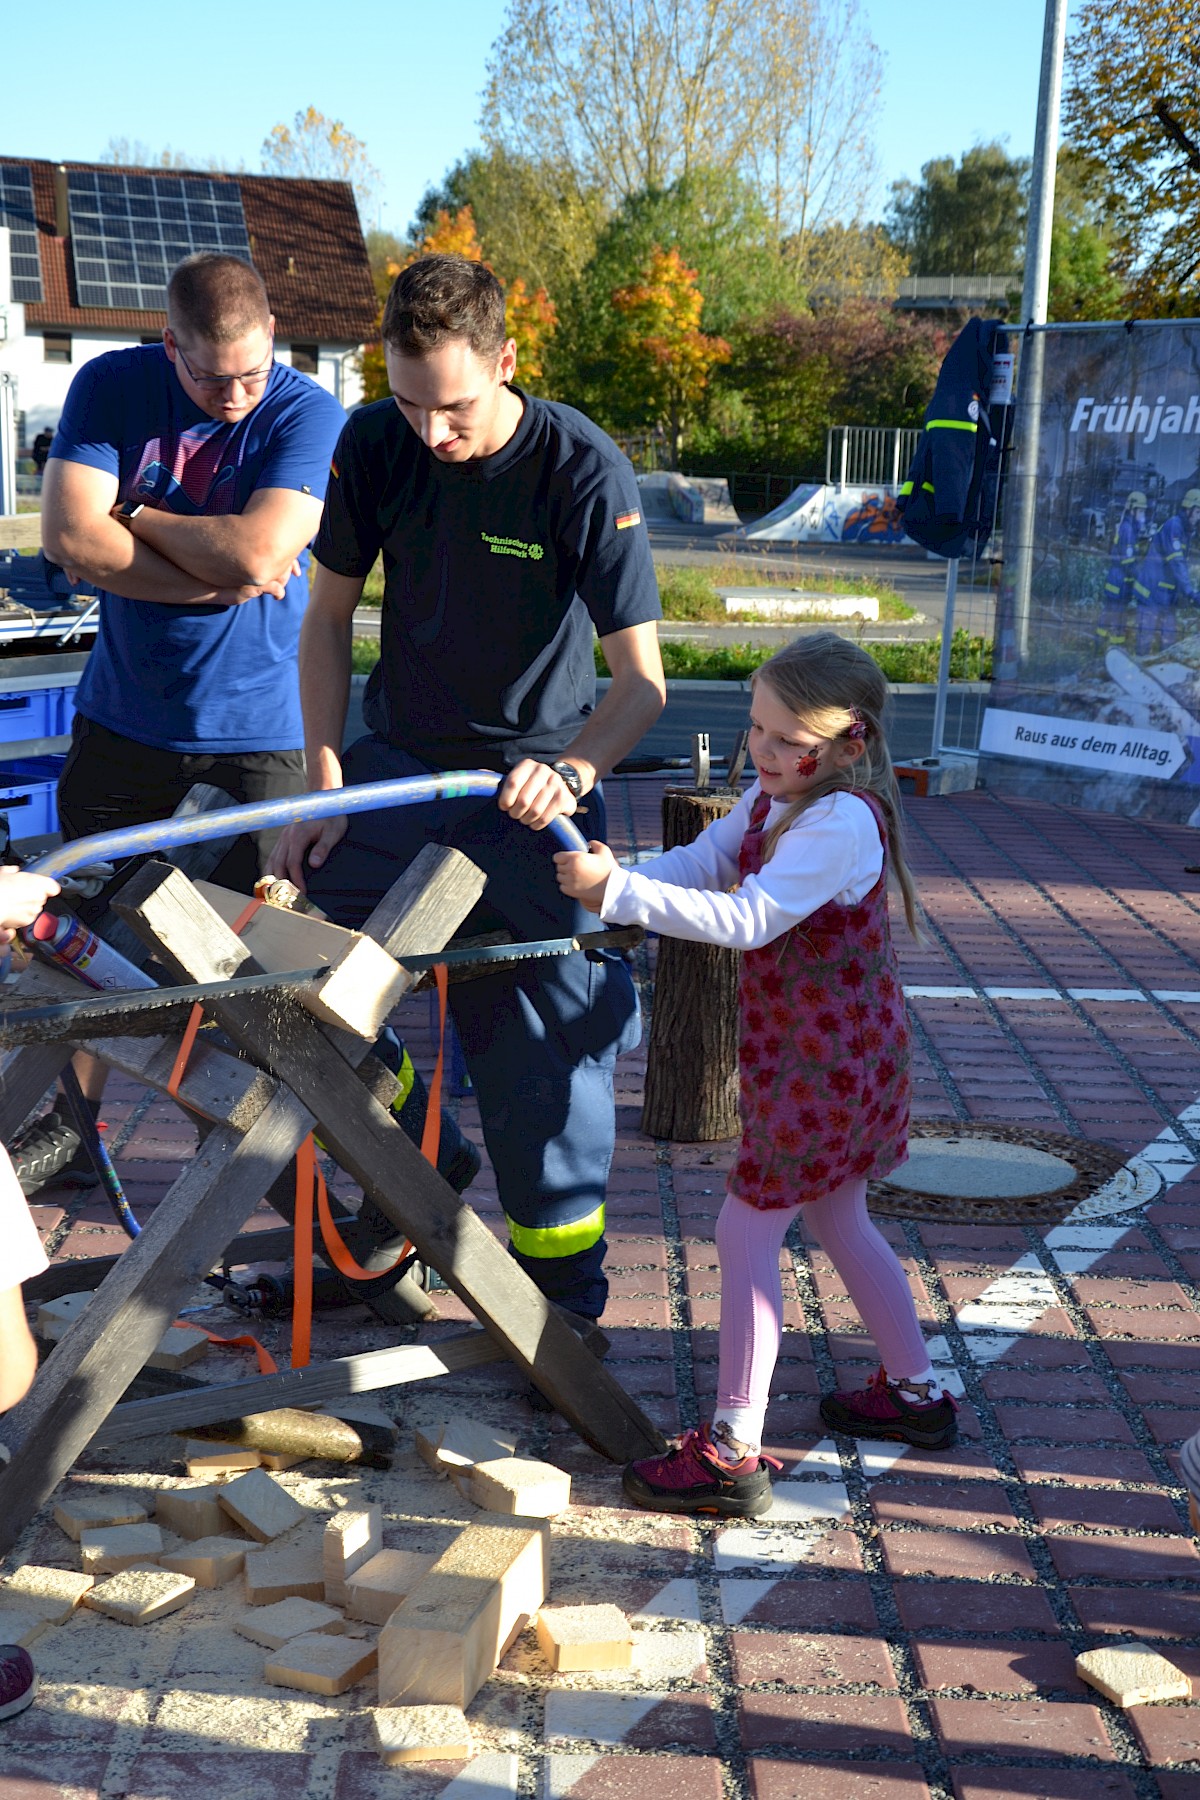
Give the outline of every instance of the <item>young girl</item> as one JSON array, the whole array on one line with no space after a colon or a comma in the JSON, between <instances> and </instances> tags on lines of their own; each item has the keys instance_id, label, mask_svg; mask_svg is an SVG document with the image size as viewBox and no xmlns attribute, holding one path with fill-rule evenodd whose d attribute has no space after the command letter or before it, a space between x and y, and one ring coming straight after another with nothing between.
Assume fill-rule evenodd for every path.
<instances>
[{"instance_id":1,"label":"young girl","mask_svg":"<svg viewBox=\"0 0 1200 1800\"><path fill-rule=\"evenodd\" d=\"M718 1399L712 1427L688 1433L670 1454L629 1464L623 1486L631 1501L654 1510L757 1516L771 1507L770 1479L761 1446L770 1383L783 1331L779 1251L799 1209L845 1284L885 1364L864 1391L826 1394L820 1414L830 1429L940 1449L956 1439L954 1404L935 1378L902 1265L867 1215L866 1185L906 1159L910 1095L908 1032L888 921L888 862L901 891L909 928L916 932L916 900L902 850L898 791L881 723L888 687L877 665L855 645L825 632L789 645L764 664L754 678L750 745L758 779L728 815L709 826L697 840L633 871L621 870L605 844L555 856L560 887L606 920L740 949L742 1140L715 1233L722 1277Z\"/></svg>"}]
</instances>

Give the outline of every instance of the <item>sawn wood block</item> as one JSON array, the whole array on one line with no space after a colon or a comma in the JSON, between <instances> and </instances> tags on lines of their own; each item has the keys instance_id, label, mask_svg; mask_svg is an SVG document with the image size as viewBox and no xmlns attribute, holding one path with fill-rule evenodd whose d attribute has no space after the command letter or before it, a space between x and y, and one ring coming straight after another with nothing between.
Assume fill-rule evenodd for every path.
<instances>
[{"instance_id":1,"label":"sawn wood block","mask_svg":"<svg viewBox=\"0 0 1200 1800\"><path fill-rule=\"evenodd\" d=\"M200 1331L171 1325L145 1363L146 1367L171 1370L178 1370L206 1356L209 1346L208 1340ZM40 1304L36 1317L36 1333L47 1342L58 1343L95 1297L91 1290L59 1296Z\"/></svg>"},{"instance_id":2,"label":"sawn wood block","mask_svg":"<svg viewBox=\"0 0 1200 1800\"><path fill-rule=\"evenodd\" d=\"M373 1041L393 1008L411 984L411 979L375 940L306 914L265 906L255 913L239 935L250 953L267 972L323 967L326 973L296 990L296 997L314 1016ZM201 880L193 885L230 926L245 909L245 897Z\"/></svg>"},{"instance_id":3,"label":"sawn wood block","mask_svg":"<svg viewBox=\"0 0 1200 1800\"><path fill-rule=\"evenodd\" d=\"M301 1598L292 1597L276 1603L244 1613L234 1623L234 1628L239 1634L273 1651L301 1635L315 1634L338 1635L345 1631L343 1615L328 1605Z\"/></svg>"},{"instance_id":4,"label":"sawn wood block","mask_svg":"<svg viewBox=\"0 0 1200 1800\"><path fill-rule=\"evenodd\" d=\"M1094 1649L1076 1657L1075 1669L1080 1678L1118 1706L1124 1708L1170 1700L1191 1698L1191 1681L1187 1675L1149 1645L1141 1642L1128 1642Z\"/></svg>"},{"instance_id":5,"label":"sawn wood block","mask_svg":"<svg viewBox=\"0 0 1200 1800\"><path fill-rule=\"evenodd\" d=\"M55 1501L53 1511L55 1521L70 1539L78 1543L82 1530L145 1522L148 1517L147 1508L138 1501L117 1491L101 1491L78 1488Z\"/></svg>"},{"instance_id":6,"label":"sawn wood block","mask_svg":"<svg viewBox=\"0 0 1200 1800\"><path fill-rule=\"evenodd\" d=\"M167 1548L160 1528L157 1524L143 1523L83 1531L79 1540L83 1570L91 1575L119 1573L138 1563L157 1563Z\"/></svg>"},{"instance_id":7,"label":"sawn wood block","mask_svg":"<svg viewBox=\"0 0 1200 1800\"><path fill-rule=\"evenodd\" d=\"M380 1705L446 1704L465 1708L547 1597L549 1578L550 1528L545 1521L496 1519L475 1524L462 1532L386 1622L379 1640Z\"/></svg>"},{"instance_id":8,"label":"sawn wood block","mask_svg":"<svg viewBox=\"0 0 1200 1800\"><path fill-rule=\"evenodd\" d=\"M218 1503L219 1484L209 1483L200 1485L163 1489L156 1495L155 1518L164 1527L190 1540L222 1535L230 1525L229 1517Z\"/></svg>"},{"instance_id":9,"label":"sawn wood block","mask_svg":"<svg viewBox=\"0 0 1200 1800\"><path fill-rule=\"evenodd\" d=\"M84 1605L122 1622L134 1625L146 1624L182 1607L194 1591L196 1584L190 1577L160 1568L129 1568L96 1585L84 1597Z\"/></svg>"},{"instance_id":10,"label":"sawn wood block","mask_svg":"<svg viewBox=\"0 0 1200 1800\"><path fill-rule=\"evenodd\" d=\"M628 1619L614 1604L542 1607L539 1612L536 1625L539 1648L552 1669L559 1672L627 1669L632 1665L633 1635Z\"/></svg>"},{"instance_id":11,"label":"sawn wood block","mask_svg":"<svg viewBox=\"0 0 1200 1800\"><path fill-rule=\"evenodd\" d=\"M196 1540L163 1555L159 1563L164 1569L189 1576L197 1586L210 1589L225 1585L243 1569L249 1545L246 1540L217 1535Z\"/></svg>"},{"instance_id":12,"label":"sawn wood block","mask_svg":"<svg viewBox=\"0 0 1200 1800\"><path fill-rule=\"evenodd\" d=\"M26 1565L15 1570L0 1586L0 1605L14 1604L21 1610L31 1609L39 1612L51 1623L60 1624L68 1618L85 1594L94 1585L95 1575L39 1565Z\"/></svg>"},{"instance_id":13,"label":"sawn wood block","mask_svg":"<svg viewBox=\"0 0 1200 1800\"><path fill-rule=\"evenodd\" d=\"M245 1473L259 1468L261 1461L258 1451L237 1446L193 1440L186 1440L181 1454L189 1477L218 1478Z\"/></svg>"},{"instance_id":14,"label":"sawn wood block","mask_svg":"<svg viewBox=\"0 0 1200 1800\"><path fill-rule=\"evenodd\" d=\"M267 1605L293 1597L322 1602L325 1597L322 1546L319 1538L303 1538L299 1541L247 1550L245 1562L245 1585L247 1601L252 1606Z\"/></svg>"},{"instance_id":15,"label":"sawn wood block","mask_svg":"<svg viewBox=\"0 0 1200 1800\"><path fill-rule=\"evenodd\" d=\"M346 1612L352 1618L382 1625L437 1561L436 1556L397 1549L384 1549L359 1568L349 1580Z\"/></svg>"},{"instance_id":16,"label":"sawn wood block","mask_svg":"<svg viewBox=\"0 0 1200 1800\"><path fill-rule=\"evenodd\" d=\"M317 1633L309 1633L289 1641L266 1660L264 1672L267 1682L327 1696L339 1695L366 1677L376 1665L377 1645L360 1640Z\"/></svg>"},{"instance_id":17,"label":"sawn wood block","mask_svg":"<svg viewBox=\"0 0 1200 1800\"><path fill-rule=\"evenodd\" d=\"M474 1465L469 1478L470 1499L487 1511L524 1517L553 1518L570 1506L570 1475L547 1463L527 1458L506 1457Z\"/></svg>"},{"instance_id":18,"label":"sawn wood block","mask_svg":"<svg viewBox=\"0 0 1200 1800\"><path fill-rule=\"evenodd\" d=\"M469 1725L461 1709L453 1706L426 1705L372 1710L372 1723L376 1744L383 1762L389 1766L418 1761L448 1761L469 1758L473 1755L472 1737Z\"/></svg>"},{"instance_id":19,"label":"sawn wood block","mask_svg":"<svg viewBox=\"0 0 1200 1800\"><path fill-rule=\"evenodd\" d=\"M312 1516L265 1471L254 1469L224 1485L219 1492L219 1504L230 1517L260 1543L268 1543Z\"/></svg>"},{"instance_id":20,"label":"sawn wood block","mask_svg":"<svg viewBox=\"0 0 1200 1800\"><path fill-rule=\"evenodd\" d=\"M419 1429L415 1433L415 1446L423 1459L439 1476L444 1477L454 1468L469 1469L478 1463L511 1456L516 1449L516 1438L496 1434L491 1428L462 1415L454 1415L427 1433Z\"/></svg>"},{"instance_id":21,"label":"sawn wood block","mask_svg":"<svg viewBox=\"0 0 1200 1800\"><path fill-rule=\"evenodd\" d=\"M348 1583L352 1576L382 1550L382 1511L380 1505L371 1505L364 1509L349 1509L335 1514L326 1525L323 1540L323 1564L326 1600L343 1607L348 1599Z\"/></svg>"},{"instance_id":22,"label":"sawn wood block","mask_svg":"<svg viewBox=\"0 0 1200 1800\"><path fill-rule=\"evenodd\" d=\"M27 1609L11 1605L0 1605L0 1642L28 1648L51 1627L51 1621L42 1613L31 1607Z\"/></svg>"}]
</instances>

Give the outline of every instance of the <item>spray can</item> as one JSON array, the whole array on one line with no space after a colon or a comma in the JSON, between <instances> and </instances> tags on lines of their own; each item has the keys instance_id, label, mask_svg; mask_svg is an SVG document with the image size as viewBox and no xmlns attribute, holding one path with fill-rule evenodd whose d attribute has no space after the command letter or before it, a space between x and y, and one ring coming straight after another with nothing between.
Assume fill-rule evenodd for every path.
<instances>
[{"instance_id":1,"label":"spray can","mask_svg":"<svg viewBox=\"0 0 1200 1800\"><path fill-rule=\"evenodd\" d=\"M35 922L21 932L22 938L49 961L71 972L89 986L97 990L146 989L157 985L153 979L109 945L71 914L58 915L43 912Z\"/></svg>"}]
</instances>

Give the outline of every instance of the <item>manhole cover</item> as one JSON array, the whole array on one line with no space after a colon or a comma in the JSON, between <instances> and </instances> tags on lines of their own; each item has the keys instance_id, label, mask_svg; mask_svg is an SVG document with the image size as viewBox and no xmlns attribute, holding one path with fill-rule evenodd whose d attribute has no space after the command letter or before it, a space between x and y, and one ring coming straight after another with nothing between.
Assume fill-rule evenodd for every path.
<instances>
[{"instance_id":1,"label":"manhole cover","mask_svg":"<svg viewBox=\"0 0 1200 1800\"><path fill-rule=\"evenodd\" d=\"M1077 1178L1074 1163L1027 1146L965 1136L918 1140L911 1145L909 1161L887 1179L887 1186L916 1194L982 1199L1024 1199L1057 1192Z\"/></svg>"},{"instance_id":2,"label":"manhole cover","mask_svg":"<svg viewBox=\"0 0 1200 1800\"><path fill-rule=\"evenodd\" d=\"M886 1181L869 1184L868 1202L875 1215L922 1221L989 1225L1022 1224L1052 1227L1074 1212L1086 1219L1147 1205L1161 1187L1161 1179L1149 1163L1127 1168L1127 1157L1109 1146L1051 1131L983 1122L913 1121L909 1161Z\"/></svg>"}]
</instances>

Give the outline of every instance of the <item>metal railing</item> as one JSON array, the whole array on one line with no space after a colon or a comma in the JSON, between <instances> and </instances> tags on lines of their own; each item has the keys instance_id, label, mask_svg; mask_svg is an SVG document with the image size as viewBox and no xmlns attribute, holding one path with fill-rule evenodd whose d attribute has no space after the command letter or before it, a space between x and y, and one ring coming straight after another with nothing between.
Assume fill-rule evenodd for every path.
<instances>
[{"instance_id":1,"label":"metal railing","mask_svg":"<svg viewBox=\"0 0 1200 1800\"><path fill-rule=\"evenodd\" d=\"M917 428L843 426L831 426L827 431L825 483L842 488L849 486L879 486L897 489L904 478L914 455L920 432Z\"/></svg>"}]
</instances>

